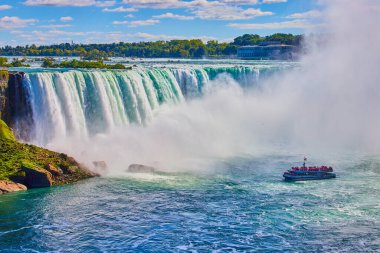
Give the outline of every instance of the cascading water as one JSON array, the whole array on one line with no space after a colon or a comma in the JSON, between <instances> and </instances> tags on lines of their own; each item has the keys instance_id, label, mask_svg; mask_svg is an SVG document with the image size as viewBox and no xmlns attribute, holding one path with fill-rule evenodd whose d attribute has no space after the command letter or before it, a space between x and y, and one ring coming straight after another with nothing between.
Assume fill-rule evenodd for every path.
<instances>
[{"instance_id":1,"label":"cascading water","mask_svg":"<svg viewBox=\"0 0 380 253\"><path fill-rule=\"evenodd\" d=\"M226 74L233 78L243 87L251 86L258 82L261 73L270 73L274 72L269 68L260 69L253 66L180 66L162 67L135 67L130 70L123 71L97 70L34 70L26 72L23 81L23 88L28 96L26 105L30 108L33 120L33 124L28 133L27 141L44 146L55 138L76 137L87 137L95 134L108 132L114 128L131 124L144 125L151 119L155 110L162 104L176 104L181 103L186 99L199 97L209 88L210 80L214 80L219 74ZM17 128L17 124L14 124L16 133L22 130Z\"/></svg>"}]
</instances>

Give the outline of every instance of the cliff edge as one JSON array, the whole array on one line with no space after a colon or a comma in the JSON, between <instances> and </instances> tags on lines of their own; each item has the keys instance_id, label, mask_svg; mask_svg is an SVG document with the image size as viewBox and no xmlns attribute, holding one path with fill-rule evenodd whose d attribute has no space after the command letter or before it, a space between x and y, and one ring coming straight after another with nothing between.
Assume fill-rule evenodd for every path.
<instances>
[{"instance_id":1,"label":"cliff edge","mask_svg":"<svg viewBox=\"0 0 380 253\"><path fill-rule=\"evenodd\" d=\"M55 152L32 145L20 143L16 140L12 131L4 121L0 119L0 194L32 188L47 187L66 184L92 177L98 176L89 170L83 165L77 162L74 158L70 157L65 154ZM7 98L6 95L7 83L8 73L2 73L6 70L0 70L0 113L3 112L5 102Z\"/></svg>"},{"instance_id":2,"label":"cliff edge","mask_svg":"<svg viewBox=\"0 0 380 253\"><path fill-rule=\"evenodd\" d=\"M3 69L0 69L0 119L2 116L2 112L4 111L6 104L6 92L8 85L9 74L7 70Z\"/></svg>"},{"instance_id":3,"label":"cliff edge","mask_svg":"<svg viewBox=\"0 0 380 253\"><path fill-rule=\"evenodd\" d=\"M70 157L65 154L55 152L32 145L20 143L15 139L11 130L1 119L0 121L0 194L10 192L1 188L2 183L7 182L7 184L12 183L24 185L27 188L34 188L47 187L72 183L83 179L98 176L89 170L83 165L77 162L74 158Z\"/></svg>"}]
</instances>

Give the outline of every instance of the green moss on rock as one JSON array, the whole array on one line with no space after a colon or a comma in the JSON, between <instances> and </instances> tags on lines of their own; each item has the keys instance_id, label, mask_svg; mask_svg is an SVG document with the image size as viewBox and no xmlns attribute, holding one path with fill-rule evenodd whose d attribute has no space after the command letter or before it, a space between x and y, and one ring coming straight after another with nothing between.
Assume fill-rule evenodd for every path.
<instances>
[{"instance_id":1,"label":"green moss on rock","mask_svg":"<svg viewBox=\"0 0 380 253\"><path fill-rule=\"evenodd\" d=\"M0 121L0 140L5 139L3 140L15 141L15 139L12 131L1 119Z\"/></svg>"},{"instance_id":2,"label":"green moss on rock","mask_svg":"<svg viewBox=\"0 0 380 253\"><path fill-rule=\"evenodd\" d=\"M0 80L3 82L7 82L8 78L9 78L9 74L8 70L4 69L0 69Z\"/></svg>"},{"instance_id":3,"label":"green moss on rock","mask_svg":"<svg viewBox=\"0 0 380 253\"><path fill-rule=\"evenodd\" d=\"M20 143L14 139L12 131L4 122L0 120L0 180L11 180L18 183L25 183L27 180L27 176L23 168L35 169L36 171L43 170L49 166L59 168L63 173L59 175L53 175L53 185L60 185L69 183L94 176L97 176L91 172L72 158L64 154L55 152L31 145ZM78 169L71 169L75 167Z\"/></svg>"},{"instance_id":4,"label":"green moss on rock","mask_svg":"<svg viewBox=\"0 0 380 253\"><path fill-rule=\"evenodd\" d=\"M5 107L7 99L5 94L8 86L9 74L8 70L0 69L0 118L1 118L3 110L5 109Z\"/></svg>"}]
</instances>

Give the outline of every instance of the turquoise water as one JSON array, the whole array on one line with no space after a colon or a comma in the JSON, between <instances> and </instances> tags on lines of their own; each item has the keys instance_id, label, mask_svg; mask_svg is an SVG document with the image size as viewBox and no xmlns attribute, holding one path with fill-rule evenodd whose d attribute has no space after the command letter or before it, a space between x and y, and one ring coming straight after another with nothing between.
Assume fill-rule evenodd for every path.
<instances>
[{"instance_id":1,"label":"turquoise water","mask_svg":"<svg viewBox=\"0 0 380 253\"><path fill-rule=\"evenodd\" d=\"M69 186L40 189L0 196L0 251L5 252L211 252L380 252L380 162L371 158L353 158L349 156L333 161L339 178L331 180L288 183L282 181L281 173L299 157L288 156L262 157L244 157L222 162L214 167L212 172L201 175L177 174L136 175L114 178L95 178Z\"/></svg>"}]
</instances>

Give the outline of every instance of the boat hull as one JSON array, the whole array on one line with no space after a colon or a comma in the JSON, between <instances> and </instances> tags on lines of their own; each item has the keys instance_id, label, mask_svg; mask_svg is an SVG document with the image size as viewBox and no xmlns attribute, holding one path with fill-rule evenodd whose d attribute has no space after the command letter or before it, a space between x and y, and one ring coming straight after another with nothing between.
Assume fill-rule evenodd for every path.
<instances>
[{"instance_id":1,"label":"boat hull","mask_svg":"<svg viewBox=\"0 0 380 253\"><path fill-rule=\"evenodd\" d=\"M336 178L336 174L332 173L327 173L329 174L317 175L294 175L284 174L283 176L285 181L301 181L318 180L331 179Z\"/></svg>"}]
</instances>

